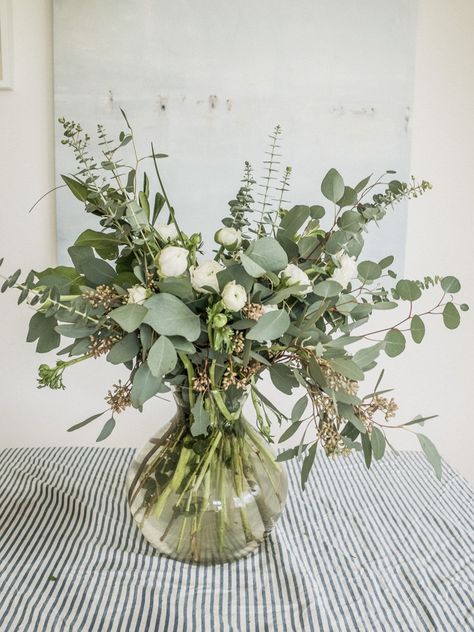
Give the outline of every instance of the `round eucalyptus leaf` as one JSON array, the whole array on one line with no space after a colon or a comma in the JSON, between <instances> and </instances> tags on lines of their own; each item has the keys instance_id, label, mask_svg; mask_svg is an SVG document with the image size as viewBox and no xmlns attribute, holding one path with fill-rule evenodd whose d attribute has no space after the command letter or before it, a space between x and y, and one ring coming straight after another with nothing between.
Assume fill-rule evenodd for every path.
<instances>
[{"instance_id":1,"label":"round eucalyptus leaf","mask_svg":"<svg viewBox=\"0 0 474 632\"><path fill-rule=\"evenodd\" d=\"M421 297L421 290L415 281L407 280L400 280L396 285L396 290L402 300L414 301Z\"/></svg>"},{"instance_id":2,"label":"round eucalyptus leaf","mask_svg":"<svg viewBox=\"0 0 474 632\"><path fill-rule=\"evenodd\" d=\"M443 321L445 325L448 329L454 329L458 327L460 323L460 316L458 311L456 307L452 302L448 302L445 306L443 310Z\"/></svg>"},{"instance_id":3,"label":"round eucalyptus leaf","mask_svg":"<svg viewBox=\"0 0 474 632\"><path fill-rule=\"evenodd\" d=\"M363 282L375 280L380 277L382 273L382 269L379 264L371 261L364 261L358 264L358 273L359 277Z\"/></svg>"},{"instance_id":4,"label":"round eucalyptus leaf","mask_svg":"<svg viewBox=\"0 0 474 632\"><path fill-rule=\"evenodd\" d=\"M441 286L445 293L457 293L461 288L460 283L456 277L450 276L446 276L441 281Z\"/></svg>"},{"instance_id":5,"label":"round eucalyptus leaf","mask_svg":"<svg viewBox=\"0 0 474 632\"><path fill-rule=\"evenodd\" d=\"M402 332L397 329L392 329L387 332L384 341L384 349L386 353L389 357L395 357L402 353L405 349L406 343L405 337Z\"/></svg>"},{"instance_id":6,"label":"round eucalyptus leaf","mask_svg":"<svg viewBox=\"0 0 474 632\"><path fill-rule=\"evenodd\" d=\"M352 210L348 210L343 213L338 221L339 227L348 232L358 232L360 229L362 221L360 214L356 211Z\"/></svg>"},{"instance_id":7,"label":"round eucalyptus leaf","mask_svg":"<svg viewBox=\"0 0 474 632\"><path fill-rule=\"evenodd\" d=\"M314 293L318 296L325 298L329 298L334 297L339 295L343 289L341 284L333 280L329 279L328 280L322 281L316 284L314 288Z\"/></svg>"}]
</instances>

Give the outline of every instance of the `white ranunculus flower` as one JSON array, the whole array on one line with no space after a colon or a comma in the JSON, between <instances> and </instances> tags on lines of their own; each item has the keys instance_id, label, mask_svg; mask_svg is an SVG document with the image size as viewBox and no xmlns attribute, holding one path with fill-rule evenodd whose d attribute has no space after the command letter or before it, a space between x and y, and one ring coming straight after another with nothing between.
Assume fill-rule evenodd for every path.
<instances>
[{"instance_id":1,"label":"white ranunculus flower","mask_svg":"<svg viewBox=\"0 0 474 632\"><path fill-rule=\"evenodd\" d=\"M127 290L128 294L128 303L143 304L145 300L149 297L150 293L149 289L140 285L136 285Z\"/></svg>"},{"instance_id":2,"label":"white ranunculus flower","mask_svg":"<svg viewBox=\"0 0 474 632\"><path fill-rule=\"evenodd\" d=\"M286 282L290 286L298 284L304 286L297 292L299 295L306 296L311 290L311 282L309 278L306 273L294 264L288 264L286 268L280 273L280 278Z\"/></svg>"},{"instance_id":3,"label":"white ranunculus flower","mask_svg":"<svg viewBox=\"0 0 474 632\"><path fill-rule=\"evenodd\" d=\"M351 281L357 276L357 263L354 257L350 257L347 253L340 251L335 257L340 266L336 268L333 273L331 279L339 283L345 289Z\"/></svg>"},{"instance_id":4,"label":"white ranunculus flower","mask_svg":"<svg viewBox=\"0 0 474 632\"><path fill-rule=\"evenodd\" d=\"M217 273L224 269L224 267L221 263L211 260L202 263L194 268L194 266L190 268L191 285L196 291L205 293L209 291L204 288L210 287L217 292L219 291L217 276Z\"/></svg>"},{"instance_id":5,"label":"white ranunculus flower","mask_svg":"<svg viewBox=\"0 0 474 632\"><path fill-rule=\"evenodd\" d=\"M188 252L185 248L174 246L167 246L160 252L158 259L158 265L159 271L162 276L179 276L187 270L188 266Z\"/></svg>"},{"instance_id":6,"label":"white ranunculus flower","mask_svg":"<svg viewBox=\"0 0 474 632\"><path fill-rule=\"evenodd\" d=\"M178 232L175 224L171 223L172 224L155 224L155 228L159 236L162 240L166 242L174 240L178 237Z\"/></svg>"},{"instance_id":7,"label":"white ranunculus flower","mask_svg":"<svg viewBox=\"0 0 474 632\"><path fill-rule=\"evenodd\" d=\"M241 310L247 302L247 294L245 288L234 281L229 281L225 286L222 292L222 299L225 307L230 311L235 312Z\"/></svg>"},{"instance_id":8,"label":"white ranunculus flower","mask_svg":"<svg viewBox=\"0 0 474 632\"><path fill-rule=\"evenodd\" d=\"M237 248L240 244L242 239L240 231L230 227L225 227L218 230L215 234L215 241L219 244L228 248Z\"/></svg>"}]
</instances>

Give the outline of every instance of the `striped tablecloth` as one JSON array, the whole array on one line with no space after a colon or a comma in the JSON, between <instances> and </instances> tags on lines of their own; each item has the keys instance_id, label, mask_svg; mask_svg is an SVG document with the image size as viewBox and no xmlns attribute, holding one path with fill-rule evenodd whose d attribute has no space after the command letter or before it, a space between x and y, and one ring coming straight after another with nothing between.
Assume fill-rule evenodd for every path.
<instances>
[{"instance_id":1,"label":"striped tablecloth","mask_svg":"<svg viewBox=\"0 0 474 632\"><path fill-rule=\"evenodd\" d=\"M205 567L175 562L156 554L139 533L128 512L124 494L124 476L133 453L130 449L84 448L39 448L0 450L0 632L21 631L184 631L298 631L329 630L394 631L445 630L451 632L474 630L473 593L473 489L449 467L445 466L442 484L437 481L419 453L404 453L374 464L369 476L357 456L330 461L321 458L304 495L298 488L298 466L289 464L290 490L286 511L274 532L258 553L236 563Z\"/></svg>"}]
</instances>

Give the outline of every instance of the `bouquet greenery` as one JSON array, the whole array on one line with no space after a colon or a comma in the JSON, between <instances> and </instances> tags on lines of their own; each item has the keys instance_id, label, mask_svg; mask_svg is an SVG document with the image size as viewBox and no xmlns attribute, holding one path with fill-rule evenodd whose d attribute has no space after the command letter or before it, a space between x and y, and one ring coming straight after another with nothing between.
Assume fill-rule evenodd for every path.
<instances>
[{"instance_id":1,"label":"bouquet greenery","mask_svg":"<svg viewBox=\"0 0 474 632\"><path fill-rule=\"evenodd\" d=\"M104 440L114 428L116 415L131 405L141 411L148 399L174 388L184 404L186 447L152 481L147 474L147 503L158 516L156 505L167 485L180 490L205 480L205 460L219 449L218 437L238 419L243 394L249 393L255 410L258 431L270 442L275 423L291 422L279 440L286 440L301 429L300 444L279 454L278 460L301 457L303 487L318 449L332 456L361 450L367 466L384 455L387 444L386 431L391 427L410 429L429 418L420 417L391 426L397 405L380 386L381 374L373 391L363 395L358 390L365 373L375 368L380 353L393 357L404 351L407 333L419 344L425 335L424 314L440 313L448 329L457 328L464 305L457 304L452 296L461 288L457 279L450 276L412 280L395 278L392 255L378 261L360 260L368 225L378 223L396 203L422 195L431 185L424 181L399 182L388 171L378 178L366 177L351 188L334 168L329 170L320 185L324 203L286 207L291 170L288 166L278 177L279 126L273 131L263 182L258 188L250 164L246 162L241 185L215 237L217 247L212 258L201 261L202 237L197 233L189 235L178 221L164 188L158 165L161 154L138 157L132 130L124 113L126 127L117 140L111 140L102 126L98 126L98 139L102 155L98 162L90 151L90 138L77 123L59 119L64 129L63 143L72 149L78 164L77 174L61 177L73 195L84 204L85 211L96 217L100 226L82 232L68 251L73 265L30 271L22 282L20 269L5 280L1 291L13 286L20 290L19 303L26 300L34 309L27 338L41 354L57 348L65 337L70 343L57 352L61 357L53 367L42 364L39 369L39 387L64 388L63 373L72 365L104 356L112 365L124 364L130 373L128 380L114 384L106 396L109 415L97 439ZM289 396L297 388L305 389L288 418L259 389L259 379L267 370L276 389ZM395 309L402 302L408 313L392 327L371 331L366 325L373 312ZM429 438L418 433L421 447L440 477L441 459ZM433 309L417 312L416 301L434 286L441 288ZM152 194L150 179L143 167L147 159L153 168L158 190ZM227 462L228 470L245 471L245 463ZM70 431L95 421L105 411L73 426ZM259 191L259 202L254 201L253 189Z\"/></svg>"}]
</instances>

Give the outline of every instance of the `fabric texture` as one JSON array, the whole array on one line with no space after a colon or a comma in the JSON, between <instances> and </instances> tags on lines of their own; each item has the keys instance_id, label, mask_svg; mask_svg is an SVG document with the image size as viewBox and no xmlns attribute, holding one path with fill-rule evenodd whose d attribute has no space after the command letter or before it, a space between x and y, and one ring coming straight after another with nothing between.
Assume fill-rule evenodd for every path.
<instances>
[{"instance_id":1,"label":"fabric texture","mask_svg":"<svg viewBox=\"0 0 474 632\"><path fill-rule=\"evenodd\" d=\"M436 480L424 458L419 453L405 453L374 463L368 474L358 455L333 460L320 458L304 493L299 490L299 464L288 463L290 490L285 512L272 534L258 552L238 562L214 566L200 566L176 562L157 554L141 535L129 513L124 494L125 473L134 451L130 449L90 448L29 448L0 450L0 628L1 632L34 631L227 631L231 632L294 631L474 631L473 489L446 464L441 483Z\"/></svg>"}]
</instances>

